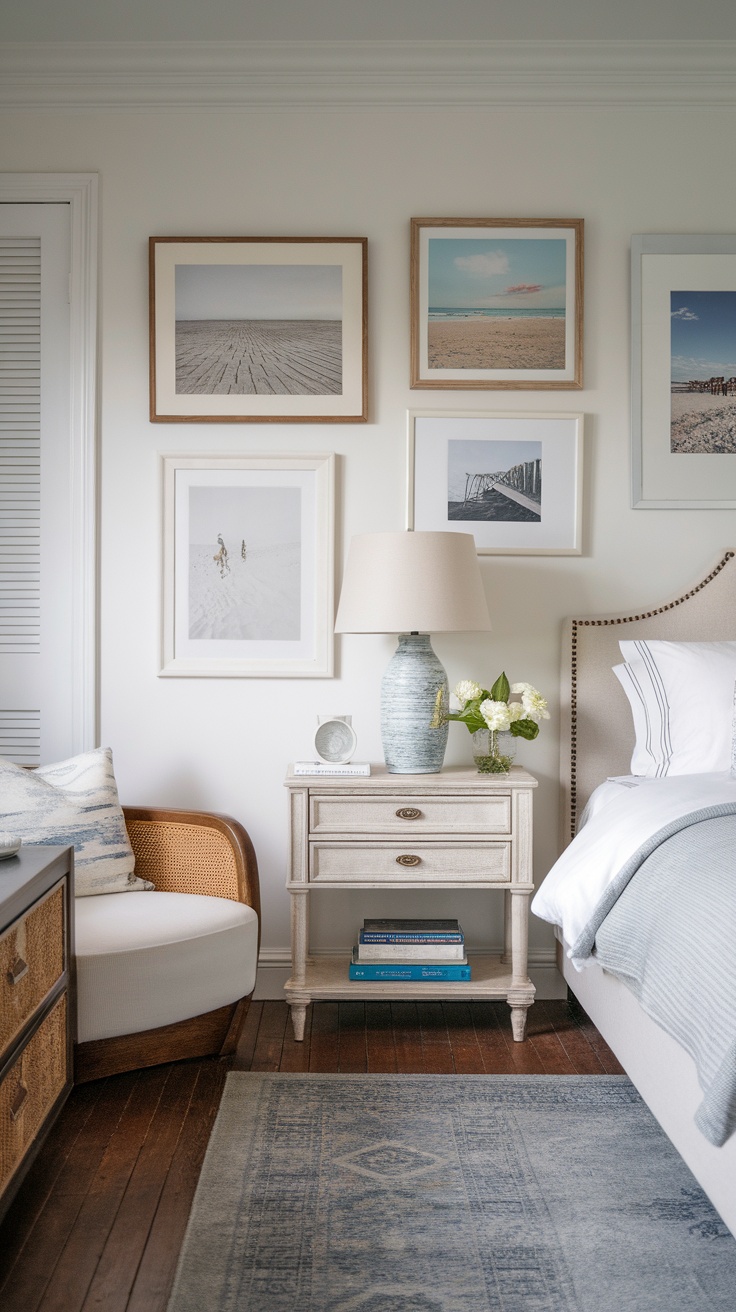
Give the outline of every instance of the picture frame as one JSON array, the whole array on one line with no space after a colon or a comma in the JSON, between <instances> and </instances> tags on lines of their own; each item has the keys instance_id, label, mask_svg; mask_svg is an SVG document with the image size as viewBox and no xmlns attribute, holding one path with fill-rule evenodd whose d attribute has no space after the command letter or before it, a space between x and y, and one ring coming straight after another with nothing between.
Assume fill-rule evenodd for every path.
<instances>
[{"instance_id":1,"label":"picture frame","mask_svg":"<svg viewBox=\"0 0 736 1312\"><path fill-rule=\"evenodd\" d=\"M367 239L318 237L150 237L149 254L150 420L161 423L292 423L365 422L367 418Z\"/></svg>"},{"instance_id":2,"label":"picture frame","mask_svg":"<svg viewBox=\"0 0 736 1312\"><path fill-rule=\"evenodd\" d=\"M580 412L552 414L509 412L415 410L408 412L407 477L407 529L474 533L478 555L580 555L582 551L582 492L584 415Z\"/></svg>"},{"instance_id":3,"label":"picture frame","mask_svg":"<svg viewBox=\"0 0 736 1312\"><path fill-rule=\"evenodd\" d=\"M632 350L631 441L631 491L633 509L723 509L736 507L736 235L636 234L631 241Z\"/></svg>"},{"instance_id":4,"label":"picture frame","mask_svg":"<svg viewBox=\"0 0 736 1312\"><path fill-rule=\"evenodd\" d=\"M411 387L450 389L580 389L583 385L583 251L584 223L582 219L415 218L411 220Z\"/></svg>"},{"instance_id":5,"label":"picture frame","mask_svg":"<svg viewBox=\"0 0 736 1312\"><path fill-rule=\"evenodd\" d=\"M335 455L163 455L163 569L161 677L332 677L334 641L334 513Z\"/></svg>"}]
</instances>

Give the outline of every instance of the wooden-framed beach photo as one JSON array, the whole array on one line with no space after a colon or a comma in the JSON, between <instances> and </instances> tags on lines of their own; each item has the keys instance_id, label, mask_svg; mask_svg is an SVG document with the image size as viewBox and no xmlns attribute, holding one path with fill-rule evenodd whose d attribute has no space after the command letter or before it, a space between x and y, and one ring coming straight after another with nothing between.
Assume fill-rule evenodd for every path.
<instances>
[{"instance_id":1,"label":"wooden-framed beach photo","mask_svg":"<svg viewBox=\"0 0 736 1312\"><path fill-rule=\"evenodd\" d=\"M242 456L168 455L162 456L164 501L162 677L332 677L334 605L334 454L311 455Z\"/></svg>"},{"instance_id":2,"label":"wooden-framed beach photo","mask_svg":"<svg viewBox=\"0 0 736 1312\"><path fill-rule=\"evenodd\" d=\"M367 238L151 237L149 241L150 329L150 417L153 422L361 422L367 419Z\"/></svg>"},{"instance_id":3,"label":"wooden-framed beach photo","mask_svg":"<svg viewBox=\"0 0 736 1312\"><path fill-rule=\"evenodd\" d=\"M411 387L416 388L471 389L580 389L583 384L583 219L463 219L417 218L411 220Z\"/></svg>"},{"instance_id":4,"label":"wooden-framed beach photo","mask_svg":"<svg viewBox=\"0 0 736 1312\"><path fill-rule=\"evenodd\" d=\"M648 234L632 236L632 504L634 508L736 508L736 235L694 235Z\"/></svg>"},{"instance_id":5,"label":"wooden-framed beach photo","mask_svg":"<svg viewBox=\"0 0 736 1312\"><path fill-rule=\"evenodd\" d=\"M583 413L544 414L513 412L445 412L422 410L408 412L407 529L473 533L479 555L579 555L582 550L582 509Z\"/></svg>"}]
</instances>

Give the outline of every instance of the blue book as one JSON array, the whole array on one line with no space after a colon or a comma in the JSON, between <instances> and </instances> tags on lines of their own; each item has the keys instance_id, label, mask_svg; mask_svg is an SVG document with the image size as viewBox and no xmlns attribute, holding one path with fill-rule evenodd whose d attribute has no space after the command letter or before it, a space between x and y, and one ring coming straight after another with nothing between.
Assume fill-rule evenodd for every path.
<instances>
[{"instance_id":1,"label":"blue book","mask_svg":"<svg viewBox=\"0 0 736 1312\"><path fill-rule=\"evenodd\" d=\"M471 967L467 962L437 963L374 963L357 961L355 949L353 959L349 967L349 980L380 981L469 981L471 977Z\"/></svg>"},{"instance_id":2,"label":"blue book","mask_svg":"<svg viewBox=\"0 0 736 1312\"><path fill-rule=\"evenodd\" d=\"M464 943L464 934L457 920L366 919L359 933L359 942L364 943L389 943L393 944L410 943Z\"/></svg>"}]
</instances>

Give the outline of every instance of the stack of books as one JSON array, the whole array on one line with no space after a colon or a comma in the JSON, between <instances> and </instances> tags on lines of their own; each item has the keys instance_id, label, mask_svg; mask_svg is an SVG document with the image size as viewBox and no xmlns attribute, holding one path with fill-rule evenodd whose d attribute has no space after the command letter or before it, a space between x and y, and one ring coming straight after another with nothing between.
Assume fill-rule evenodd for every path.
<instances>
[{"instance_id":1,"label":"stack of books","mask_svg":"<svg viewBox=\"0 0 736 1312\"><path fill-rule=\"evenodd\" d=\"M465 953L464 933L456 920L368 920L364 921L349 969L349 979L354 980L395 981L469 981L472 975Z\"/></svg>"}]
</instances>

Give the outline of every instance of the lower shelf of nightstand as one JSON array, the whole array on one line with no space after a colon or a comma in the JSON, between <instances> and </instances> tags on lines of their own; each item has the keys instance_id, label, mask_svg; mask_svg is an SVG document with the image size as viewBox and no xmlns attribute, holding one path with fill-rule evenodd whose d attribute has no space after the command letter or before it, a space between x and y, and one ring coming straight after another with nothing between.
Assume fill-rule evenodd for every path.
<instances>
[{"instance_id":1,"label":"lower shelf of nightstand","mask_svg":"<svg viewBox=\"0 0 736 1312\"><path fill-rule=\"evenodd\" d=\"M290 1004L303 1005L311 1001L334 1000L405 999L443 1000L455 998L512 1001L517 1005L529 1005L533 1000L535 989L529 978L513 982L510 966L497 955L479 954L470 957L471 981L414 981L410 980L352 981L348 978L349 957L328 957L308 960L303 984L290 977L285 984L286 999Z\"/></svg>"}]
</instances>

